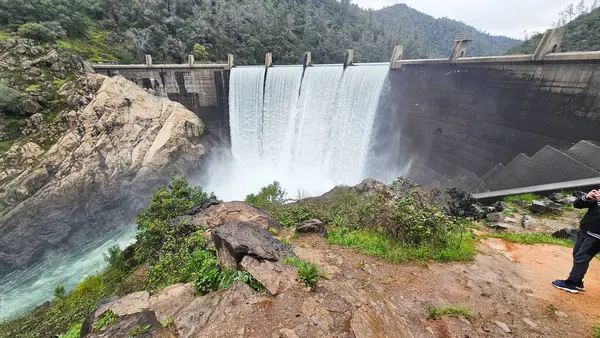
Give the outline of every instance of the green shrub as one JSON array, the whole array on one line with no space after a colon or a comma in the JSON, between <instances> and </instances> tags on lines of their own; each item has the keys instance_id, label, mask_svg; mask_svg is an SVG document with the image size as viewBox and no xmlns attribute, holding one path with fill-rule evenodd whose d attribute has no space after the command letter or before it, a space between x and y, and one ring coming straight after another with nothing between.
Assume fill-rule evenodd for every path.
<instances>
[{"instance_id":1,"label":"green shrub","mask_svg":"<svg viewBox=\"0 0 600 338\"><path fill-rule=\"evenodd\" d=\"M468 319L472 318L472 314L470 309L465 306L456 307L452 306L447 306L443 307L430 307L427 309L428 315L428 320L438 320L443 316L458 317L462 317Z\"/></svg>"},{"instance_id":2,"label":"green shrub","mask_svg":"<svg viewBox=\"0 0 600 338\"><path fill-rule=\"evenodd\" d=\"M148 333L150 331L151 327L150 325L138 325L133 331L129 333L130 338L131 337L134 337Z\"/></svg>"},{"instance_id":3,"label":"green shrub","mask_svg":"<svg viewBox=\"0 0 600 338\"><path fill-rule=\"evenodd\" d=\"M81 334L81 332L82 324L77 324L73 326L64 334L58 336L58 338L79 338Z\"/></svg>"},{"instance_id":4,"label":"green shrub","mask_svg":"<svg viewBox=\"0 0 600 338\"><path fill-rule=\"evenodd\" d=\"M298 275L300 282L309 287L314 290L316 286L321 275L317 265L309 263L297 258L288 258L284 260L284 264L285 263L295 267L298 269Z\"/></svg>"},{"instance_id":5,"label":"green shrub","mask_svg":"<svg viewBox=\"0 0 600 338\"><path fill-rule=\"evenodd\" d=\"M192 274L194 287L196 294L202 294L219 289L218 288L222 277L220 267L214 253L204 250L198 250L194 252L192 260L189 263L194 272Z\"/></svg>"},{"instance_id":6,"label":"green shrub","mask_svg":"<svg viewBox=\"0 0 600 338\"><path fill-rule=\"evenodd\" d=\"M94 326L94 331L99 331L105 329L109 327L116 322L119 318L115 313L109 310L108 311L103 312L98 321Z\"/></svg>"},{"instance_id":7,"label":"green shrub","mask_svg":"<svg viewBox=\"0 0 600 338\"><path fill-rule=\"evenodd\" d=\"M136 248L136 255L140 261L145 261L149 259L157 259L160 251L164 243L174 235L168 233L173 230L168 227L169 222L179 216L183 216L192 208L210 202L217 200L214 194L208 194L203 191L201 187L191 187L189 183L186 179L173 179L169 187L163 188L156 192L151 201L149 207L136 218L136 222L139 230L136 236L137 243Z\"/></svg>"},{"instance_id":8,"label":"green shrub","mask_svg":"<svg viewBox=\"0 0 600 338\"><path fill-rule=\"evenodd\" d=\"M247 195L245 201L249 204L259 209L265 210L274 205L281 205L288 201L286 198L286 192L281 186L279 182L276 181L271 184L267 186L262 188L258 194L253 194Z\"/></svg>"},{"instance_id":9,"label":"green shrub","mask_svg":"<svg viewBox=\"0 0 600 338\"><path fill-rule=\"evenodd\" d=\"M261 283L256 280L249 272L245 271L241 271L237 270L238 271L223 271L219 286L219 289L227 289L231 287L236 281L241 281L247 284L252 288L257 291L262 291L264 288Z\"/></svg>"},{"instance_id":10,"label":"green shrub","mask_svg":"<svg viewBox=\"0 0 600 338\"><path fill-rule=\"evenodd\" d=\"M55 22L49 22L39 23L29 22L20 26L17 31L18 35L24 38L32 39L37 41L44 42L53 42L60 38L66 37L66 32L59 23Z\"/></svg>"},{"instance_id":11,"label":"green shrub","mask_svg":"<svg viewBox=\"0 0 600 338\"><path fill-rule=\"evenodd\" d=\"M55 289L54 290L54 297L57 298L64 298L66 293L65 288L64 286L60 285L58 287L57 285Z\"/></svg>"},{"instance_id":12,"label":"green shrub","mask_svg":"<svg viewBox=\"0 0 600 338\"><path fill-rule=\"evenodd\" d=\"M596 338L600 338L600 322L599 322L595 325L594 330L594 337Z\"/></svg>"}]
</instances>

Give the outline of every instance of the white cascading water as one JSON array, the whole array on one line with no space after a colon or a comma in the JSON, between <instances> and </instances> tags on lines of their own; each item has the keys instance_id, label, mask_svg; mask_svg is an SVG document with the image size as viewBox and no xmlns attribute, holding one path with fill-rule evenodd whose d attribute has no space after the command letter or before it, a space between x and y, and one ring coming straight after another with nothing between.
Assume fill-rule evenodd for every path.
<instances>
[{"instance_id":1,"label":"white cascading water","mask_svg":"<svg viewBox=\"0 0 600 338\"><path fill-rule=\"evenodd\" d=\"M257 192L260 188L276 180L293 196L296 192L304 196L320 194L339 184L357 184L363 179L373 125L381 91L388 72L388 65L362 65L349 67L345 70L340 66L320 66L307 68L303 79L301 67L273 67L268 70L263 94L260 77L264 72L264 68L234 68L231 73L230 88L230 116L232 151L234 158L222 163L214 163L206 189L214 191L222 199L243 199L246 194ZM223 173L230 175L223 181Z\"/></svg>"}]
</instances>

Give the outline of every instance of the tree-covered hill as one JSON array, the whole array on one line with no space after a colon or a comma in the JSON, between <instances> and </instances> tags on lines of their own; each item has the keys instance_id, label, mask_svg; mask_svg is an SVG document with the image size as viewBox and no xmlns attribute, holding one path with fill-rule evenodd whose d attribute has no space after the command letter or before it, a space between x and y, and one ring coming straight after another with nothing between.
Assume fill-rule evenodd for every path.
<instances>
[{"instance_id":1,"label":"tree-covered hill","mask_svg":"<svg viewBox=\"0 0 600 338\"><path fill-rule=\"evenodd\" d=\"M472 39L468 49L469 56L501 55L520 42L518 40L501 36L493 36L461 22L447 18L441 18L437 19L429 15L420 12L404 4L398 4L376 11L374 14L376 19L385 26L387 30L401 32L406 35L417 37L417 48L422 56L433 57L446 57L450 54L453 40L458 37Z\"/></svg>"},{"instance_id":2,"label":"tree-covered hill","mask_svg":"<svg viewBox=\"0 0 600 338\"><path fill-rule=\"evenodd\" d=\"M405 45L405 58L447 56L456 34L469 33L475 40L470 51L471 55L503 54L519 41L513 39L490 36L462 23L447 19L436 19L403 5L397 5L377 11L364 10L347 0L148 0L0 0L0 29L47 42L58 41L59 46L80 52L87 58L98 61L142 62L144 54L152 54L155 62L182 62L187 55L195 51L198 58L209 61L226 60L227 53L234 53L238 64L262 64L265 52L273 52L275 63L297 63L304 51L312 51L315 63L342 62L344 49L355 48L355 58L360 61L387 61L395 44Z\"/></svg>"},{"instance_id":3,"label":"tree-covered hill","mask_svg":"<svg viewBox=\"0 0 600 338\"><path fill-rule=\"evenodd\" d=\"M588 13L581 14L565 25L566 29L561 48L562 52L583 51L596 51L600 50L600 8L596 8ZM537 33L521 45L515 47L509 50L509 54L530 54L534 52L543 35L542 33Z\"/></svg>"}]
</instances>

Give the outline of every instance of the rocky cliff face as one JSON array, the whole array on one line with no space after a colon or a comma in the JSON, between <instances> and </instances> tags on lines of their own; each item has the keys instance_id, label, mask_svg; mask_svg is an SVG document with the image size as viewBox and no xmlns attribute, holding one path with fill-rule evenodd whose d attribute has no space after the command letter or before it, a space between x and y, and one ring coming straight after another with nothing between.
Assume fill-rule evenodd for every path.
<instances>
[{"instance_id":1,"label":"rocky cliff face","mask_svg":"<svg viewBox=\"0 0 600 338\"><path fill-rule=\"evenodd\" d=\"M47 151L34 142L17 142L0 161L0 277L15 269L37 261L49 250L70 247L131 221L136 213L143 208L154 188L167 183L169 176L189 173L201 169L203 155L207 152L210 142L203 123L198 117L179 104L153 96L122 77L108 78L96 75L90 75L80 81L66 95L73 106L84 106L78 110L65 111L57 117L68 123L68 128L56 144Z\"/></svg>"}]
</instances>

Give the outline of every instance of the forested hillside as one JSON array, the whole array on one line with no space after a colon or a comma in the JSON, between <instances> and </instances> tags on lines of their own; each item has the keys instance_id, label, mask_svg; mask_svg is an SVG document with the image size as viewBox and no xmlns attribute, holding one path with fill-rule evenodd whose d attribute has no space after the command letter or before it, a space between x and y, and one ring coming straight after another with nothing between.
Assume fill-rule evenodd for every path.
<instances>
[{"instance_id":1,"label":"forested hillside","mask_svg":"<svg viewBox=\"0 0 600 338\"><path fill-rule=\"evenodd\" d=\"M453 40L458 37L473 39L468 48L468 55L472 56L495 55L502 55L509 49L517 44L517 40L501 36L492 36L464 23L447 18L435 18L411 8L404 4L399 4L374 12L375 18L389 31L413 38L408 43L404 43L409 49L418 51L418 56L435 57L446 57L450 54Z\"/></svg>"},{"instance_id":2,"label":"forested hillside","mask_svg":"<svg viewBox=\"0 0 600 338\"><path fill-rule=\"evenodd\" d=\"M584 13L578 16L573 20L565 24L566 29L561 48L562 52L581 51L596 51L600 50L600 8L596 8L587 13ZM543 33L536 33L521 45L516 46L509 51L509 54L530 54L534 52L536 47L540 43Z\"/></svg>"},{"instance_id":3,"label":"forested hillside","mask_svg":"<svg viewBox=\"0 0 600 338\"><path fill-rule=\"evenodd\" d=\"M210 61L225 60L228 53L234 53L238 64L262 64L265 52L273 52L275 63L297 63L304 51L312 51L314 62L323 63L340 62L343 58L343 50L354 47L356 60L363 61L387 61L395 44L405 45L405 58L448 56L454 38L458 35L467 35L475 39L469 55L503 54L519 41L513 39L490 36L462 23L447 19L436 19L403 5L397 5L377 11L364 10L346 0L248 0L240 1L218 0L0 0L0 27L6 31L49 42L58 41L58 46L74 50L95 61L141 62L144 54L152 54L155 62L182 62L187 54L195 52L197 59Z\"/></svg>"}]
</instances>

